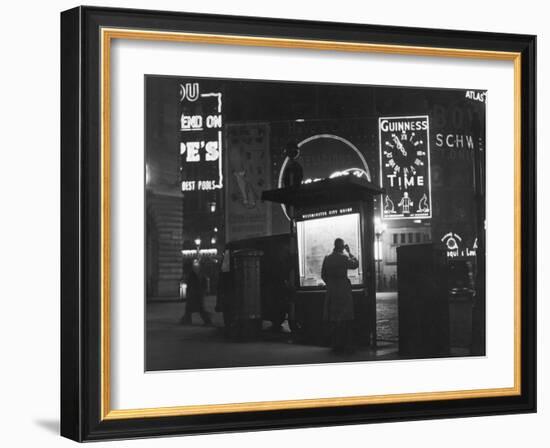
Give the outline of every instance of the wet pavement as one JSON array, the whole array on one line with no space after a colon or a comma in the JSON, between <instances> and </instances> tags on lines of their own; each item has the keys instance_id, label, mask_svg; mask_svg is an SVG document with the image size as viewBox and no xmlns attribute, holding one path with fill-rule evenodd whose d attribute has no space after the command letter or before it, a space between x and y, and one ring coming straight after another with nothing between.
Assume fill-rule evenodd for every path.
<instances>
[{"instance_id":1,"label":"wet pavement","mask_svg":"<svg viewBox=\"0 0 550 448\"><path fill-rule=\"evenodd\" d=\"M212 326L205 326L197 312L193 316L193 325L181 325L180 319L185 310L185 302L173 301L154 301L147 304L146 370L172 370L209 368L254 366L366 361L398 358L397 349L397 293L378 293L377 298L377 327L379 341L377 349L363 348L352 354L336 355L329 348L295 343L287 325L283 325L283 332L275 333L269 330L270 323L266 322L259 340L250 342L237 342L229 340L224 336L222 314L214 312L215 296L208 296L205 301L205 307L212 317Z\"/></svg>"}]
</instances>

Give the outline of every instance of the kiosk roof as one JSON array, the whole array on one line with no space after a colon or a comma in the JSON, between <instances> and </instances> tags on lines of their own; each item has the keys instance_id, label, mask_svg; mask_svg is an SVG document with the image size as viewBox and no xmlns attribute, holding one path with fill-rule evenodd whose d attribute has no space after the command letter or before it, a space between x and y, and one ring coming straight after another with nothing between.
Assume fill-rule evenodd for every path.
<instances>
[{"instance_id":1,"label":"kiosk roof","mask_svg":"<svg viewBox=\"0 0 550 448\"><path fill-rule=\"evenodd\" d=\"M304 184L298 187L291 187L269 190L262 192L261 200L268 201L294 206L310 206L334 204L368 200L374 196L383 193L383 189L364 179L352 175L348 175Z\"/></svg>"}]
</instances>

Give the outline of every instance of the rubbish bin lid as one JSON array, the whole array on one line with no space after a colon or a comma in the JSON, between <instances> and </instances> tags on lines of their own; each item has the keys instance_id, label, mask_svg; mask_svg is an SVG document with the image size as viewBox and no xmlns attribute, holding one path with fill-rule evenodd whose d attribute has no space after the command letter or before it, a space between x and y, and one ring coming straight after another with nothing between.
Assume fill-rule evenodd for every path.
<instances>
[{"instance_id":1,"label":"rubbish bin lid","mask_svg":"<svg viewBox=\"0 0 550 448\"><path fill-rule=\"evenodd\" d=\"M233 256L238 257L260 257L263 255L263 251L256 249L248 249L244 248L246 249L240 249L233 252Z\"/></svg>"}]
</instances>

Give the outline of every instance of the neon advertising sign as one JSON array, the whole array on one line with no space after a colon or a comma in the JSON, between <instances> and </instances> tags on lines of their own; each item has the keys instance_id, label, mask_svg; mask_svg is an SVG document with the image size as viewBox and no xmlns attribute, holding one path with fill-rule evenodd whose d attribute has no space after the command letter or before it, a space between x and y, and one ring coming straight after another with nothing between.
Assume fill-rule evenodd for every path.
<instances>
[{"instance_id":1,"label":"neon advertising sign","mask_svg":"<svg viewBox=\"0 0 550 448\"><path fill-rule=\"evenodd\" d=\"M431 199L430 159L429 136L429 116L409 116L405 117L379 117L379 140L380 178L381 186L386 191L382 196L381 214L383 219L408 219L431 218L432 214Z\"/></svg>"},{"instance_id":2,"label":"neon advertising sign","mask_svg":"<svg viewBox=\"0 0 550 448\"><path fill-rule=\"evenodd\" d=\"M223 125L222 112L222 92L201 93L199 82L189 83L179 85L180 105L180 150L182 175L181 188L182 192L203 191L209 191L223 188L222 141L222 129Z\"/></svg>"},{"instance_id":3,"label":"neon advertising sign","mask_svg":"<svg viewBox=\"0 0 550 448\"><path fill-rule=\"evenodd\" d=\"M447 251L447 258L466 257L475 257L477 253L478 241L476 237L471 248L468 247L464 244L463 239L458 233L453 232L449 232L441 237L441 242L445 244Z\"/></svg>"}]
</instances>

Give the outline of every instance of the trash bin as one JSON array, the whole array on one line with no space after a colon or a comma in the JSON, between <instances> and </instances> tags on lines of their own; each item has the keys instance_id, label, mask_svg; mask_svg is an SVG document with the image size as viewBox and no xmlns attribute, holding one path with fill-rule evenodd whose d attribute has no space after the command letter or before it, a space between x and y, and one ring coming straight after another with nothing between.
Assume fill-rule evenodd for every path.
<instances>
[{"instance_id":1,"label":"trash bin","mask_svg":"<svg viewBox=\"0 0 550 448\"><path fill-rule=\"evenodd\" d=\"M451 354L470 354L472 346L472 327L474 299L474 290L467 288L452 288L449 293L449 310L450 332L450 342Z\"/></svg>"},{"instance_id":2,"label":"trash bin","mask_svg":"<svg viewBox=\"0 0 550 448\"><path fill-rule=\"evenodd\" d=\"M238 334L240 339L253 339L257 337L261 329L262 317L260 284L261 258L264 252L254 249L241 249L233 253L234 266L235 302L235 315Z\"/></svg>"},{"instance_id":3,"label":"trash bin","mask_svg":"<svg viewBox=\"0 0 550 448\"><path fill-rule=\"evenodd\" d=\"M446 250L439 245L430 243L402 246L397 248L398 309L399 335L399 352L401 356L413 358L445 356L449 353L449 313L447 279L447 269Z\"/></svg>"}]
</instances>

